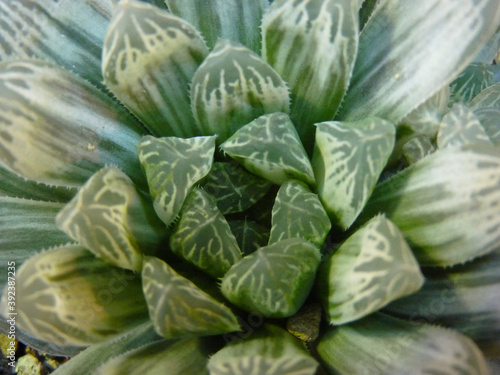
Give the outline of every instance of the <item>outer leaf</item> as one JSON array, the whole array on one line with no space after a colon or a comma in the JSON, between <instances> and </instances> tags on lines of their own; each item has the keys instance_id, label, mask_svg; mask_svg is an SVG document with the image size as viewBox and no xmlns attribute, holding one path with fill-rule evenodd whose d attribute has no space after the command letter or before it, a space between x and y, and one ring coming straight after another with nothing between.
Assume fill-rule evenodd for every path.
<instances>
[{"instance_id":1,"label":"outer leaf","mask_svg":"<svg viewBox=\"0 0 500 375\"><path fill-rule=\"evenodd\" d=\"M250 173L234 162L215 162L210 172L202 183L204 190L216 199L217 205L222 214L226 214L243 212L259 200L264 197L269 190L271 186L269 182Z\"/></svg>"},{"instance_id":2,"label":"outer leaf","mask_svg":"<svg viewBox=\"0 0 500 375\"><path fill-rule=\"evenodd\" d=\"M290 116L307 150L311 150L314 142L314 123L333 119L339 107L349 82L356 57L359 27L358 22L358 5L356 1L346 0L302 0L298 1L278 0L273 3L262 20L263 42L263 55L290 86L292 103Z\"/></svg>"},{"instance_id":3,"label":"outer leaf","mask_svg":"<svg viewBox=\"0 0 500 375\"><path fill-rule=\"evenodd\" d=\"M142 273L144 294L147 300L150 316L158 333L162 336L168 338L182 338L213 335L240 330L239 323L229 308L214 299L197 287L190 281L176 273L172 268L158 258L148 257L144 260Z\"/></svg>"},{"instance_id":4,"label":"outer leaf","mask_svg":"<svg viewBox=\"0 0 500 375\"><path fill-rule=\"evenodd\" d=\"M23 298L17 298L15 306L16 324L23 330L37 338L60 345L88 345L106 340L138 325L147 319L147 308L142 294L140 278L132 273L110 266L79 245L67 245L35 255L25 262L17 271L16 293ZM2 316L8 316L8 312L12 312L12 306L7 303L7 293L4 291L0 305Z\"/></svg>"},{"instance_id":5,"label":"outer leaf","mask_svg":"<svg viewBox=\"0 0 500 375\"><path fill-rule=\"evenodd\" d=\"M35 57L51 61L80 75L95 85L102 85L102 78L100 74L100 65L102 45L113 7L113 0L56 1L52 0L5 0L0 3L0 60L4 60L10 57L27 58Z\"/></svg>"},{"instance_id":6,"label":"outer leaf","mask_svg":"<svg viewBox=\"0 0 500 375\"><path fill-rule=\"evenodd\" d=\"M461 102L468 103L472 99L480 92L493 84L493 80L494 76L493 71L493 66L489 65L491 61L487 64L481 63L472 63L450 84L451 94L451 100L456 103Z\"/></svg>"},{"instance_id":7,"label":"outer leaf","mask_svg":"<svg viewBox=\"0 0 500 375\"><path fill-rule=\"evenodd\" d=\"M342 106L340 118L351 121L370 116L377 116L396 123L441 88L449 83L469 64L495 31L500 21L500 8L497 0L433 1L411 1L383 0L376 9L360 35L358 55L349 89Z\"/></svg>"},{"instance_id":8,"label":"outer leaf","mask_svg":"<svg viewBox=\"0 0 500 375\"><path fill-rule=\"evenodd\" d=\"M288 115L279 112L262 116L246 125L239 130L220 146L222 150L250 171L276 184L281 184L289 179L294 178L304 181L311 186L315 185L313 171L306 152Z\"/></svg>"},{"instance_id":9,"label":"outer leaf","mask_svg":"<svg viewBox=\"0 0 500 375\"><path fill-rule=\"evenodd\" d=\"M161 136L170 136L189 137L200 135L191 112L189 93L189 85L196 70L208 53L206 46L198 32L187 22L151 5L134 1L127 1L116 6L104 45L102 70L106 86L155 134Z\"/></svg>"},{"instance_id":10,"label":"outer leaf","mask_svg":"<svg viewBox=\"0 0 500 375\"><path fill-rule=\"evenodd\" d=\"M287 85L278 74L264 61L256 54L245 47L226 40L219 40L212 51L195 74L192 83L191 90L192 108L195 119L205 135L217 134L220 141L224 141L242 126L262 115L268 113L289 111L289 97Z\"/></svg>"},{"instance_id":11,"label":"outer leaf","mask_svg":"<svg viewBox=\"0 0 500 375\"><path fill-rule=\"evenodd\" d=\"M227 272L222 281L221 290L224 296L234 304L248 311L254 311L269 317L278 318L291 316L296 313L307 297L314 281L315 274L321 258L319 250L313 245L305 240L298 238L294 238L281 241L262 248L247 256L237 263Z\"/></svg>"},{"instance_id":12,"label":"outer leaf","mask_svg":"<svg viewBox=\"0 0 500 375\"><path fill-rule=\"evenodd\" d=\"M247 255L268 244L269 238L269 229L266 227L254 221L249 220L246 218L243 220L229 220L228 223L237 241L239 247L243 255Z\"/></svg>"},{"instance_id":13,"label":"outer leaf","mask_svg":"<svg viewBox=\"0 0 500 375\"><path fill-rule=\"evenodd\" d=\"M367 371L383 374L399 374L403 375L422 374L441 374L445 375L466 374L488 375L489 371L485 360L477 346L468 338L451 330L425 324L414 324L379 314L375 314L355 323L329 329L321 339L317 348L321 360L329 372L351 374L363 373Z\"/></svg>"},{"instance_id":14,"label":"outer leaf","mask_svg":"<svg viewBox=\"0 0 500 375\"><path fill-rule=\"evenodd\" d=\"M196 29L201 31L210 48L215 46L218 39L222 38L238 42L246 46L258 54L260 53L261 36L259 28L263 12L268 6L268 0L254 0L250 1L226 0L206 0L202 2L194 0L166 0L170 11L186 20L196 27Z\"/></svg>"},{"instance_id":15,"label":"outer leaf","mask_svg":"<svg viewBox=\"0 0 500 375\"><path fill-rule=\"evenodd\" d=\"M208 174L212 165L215 148L215 136L209 137L197 137L186 139L174 137L156 138L149 136L145 136L138 146L139 158L148 180L149 190L154 201L154 207L157 214L166 225L170 225L174 221L180 210L184 201L194 184Z\"/></svg>"},{"instance_id":16,"label":"outer leaf","mask_svg":"<svg viewBox=\"0 0 500 375\"><path fill-rule=\"evenodd\" d=\"M248 340L242 340L231 344L225 347L213 355L208 362L208 368L211 375L240 375L255 374L278 375L288 374L301 375L311 375L315 374L318 364L308 353L304 345L298 340L279 327L271 325L266 325L253 333Z\"/></svg>"},{"instance_id":17,"label":"outer leaf","mask_svg":"<svg viewBox=\"0 0 500 375\"><path fill-rule=\"evenodd\" d=\"M140 188L145 188L144 178L134 150L144 130L129 113L103 93L80 78L62 70L55 65L40 61L30 60L14 60L0 63L0 163L12 171L24 177L49 184L73 187L79 187L96 171L108 164L118 165Z\"/></svg>"},{"instance_id":18,"label":"outer leaf","mask_svg":"<svg viewBox=\"0 0 500 375\"><path fill-rule=\"evenodd\" d=\"M324 308L330 323L337 325L342 324L356 320L378 310L392 301L415 292L420 289L424 281L418 264L402 234L394 224L383 216L377 216L371 220L362 228L358 230L341 245L339 249L322 263L318 276L318 283Z\"/></svg>"},{"instance_id":19,"label":"outer leaf","mask_svg":"<svg viewBox=\"0 0 500 375\"><path fill-rule=\"evenodd\" d=\"M270 235L269 244L295 237L300 237L314 244L316 247L321 248L331 227L330 221L317 195L310 190L305 183L295 180L289 180L283 184L278 192L272 213L272 225Z\"/></svg>"},{"instance_id":20,"label":"outer leaf","mask_svg":"<svg viewBox=\"0 0 500 375\"><path fill-rule=\"evenodd\" d=\"M485 130L481 125L478 119L469 108L462 104L455 104L443 118L441 122L437 136L437 144L439 148L442 148L452 146L459 146L476 143L490 145L492 144Z\"/></svg>"},{"instance_id":21,"label":"outer leaf","mask_svg":"<svg viewBox=\"0 0 500 375\"><path fill-rule=\"evenodd\" d=\"M394 147L395 129L392 124L376 117L352 123L328 122L318 124L316 132L316 144L312 162L318 186L318 194L333 222L345 229L349 227L360 213L372 192L379 177Z\"/></svg>"},{"instance_id":22,"label":"outer leaf","mask_svg":"<svg viewBox=\"0 0 500 375\"><path fill-rule=\"evenodd\" d=\"M488 253L500 244L500 215L497 207L500 197L498 186L500 182L500 150L482 145L461 150L454 148L439 150L377 186L365 209L360 222L380 212L384 213L401 229L420 264L431 266L448 266L463 262Z\"/></svg>"},{"instance_id":23,"label":"outer leaf","mask_svg":"<svg viewBox=\"0 0 500 375\"><path fill-rule=\"evenodd\" d=\"M205 342L200 339L186 339L177 341L171 340L167 340L143 346L114 358L98 368L96 375L120 375L124 374L133 375L164 375L167 370L169 375L184 375L189 374L204 375L208 375L208 371L206 367L208 361L206 348L204 348Z\"/></svg>"},{"instance_id":24,"label":"outer leaf","mask_svg":"<svg viewBox=\"0 0 500 375\"><path fill-rule=\"evenodd\" d=\"M155 252L158 248L167 231L163 223L157 217L149 200L137 192L131 180L122 172L118 169L113 167L106 167L98 172L81 188L76 196L61 210L56 219L57 226L69 236L87 248L100 258L113 265L135 271L142 270L143 251L150 254Z\"/></svg>"},{"instance_id":25,"label":"outer leaf","mask_svg":"<svg viewBox=\"0 0 500 375\"><path fill-rule=\"evenodd\" d=\"M217 207L214 199L202 190L195 188L186 199L182 207L179 219L172 232L170 239L170 247L173 252L217 279L223 277L230 267L241 259L241 253L236 240L226 220Z\"/></svg>"}]
</instances>

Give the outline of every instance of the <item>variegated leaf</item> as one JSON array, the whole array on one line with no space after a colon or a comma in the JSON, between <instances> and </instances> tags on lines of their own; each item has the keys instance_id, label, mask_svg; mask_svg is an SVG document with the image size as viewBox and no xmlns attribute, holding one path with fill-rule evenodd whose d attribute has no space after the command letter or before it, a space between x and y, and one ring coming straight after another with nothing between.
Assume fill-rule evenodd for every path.
<instances>
[{"instance_id":1,"label":"variegated leaf","mask_svg":"<svg viewBox=\"0 0 500 375\"><path fill-rule=\"evenodd\" d=\"M380 314L374 314L357 322L328 329L320 340L317 349L320 358L328 371L333 373L352 374L372 373L381 374L399 374L403 375L424 374L456 375L461 374L490 375L486 361L478 347L467 337L454 331L427 324L417 324L393 318Z\"/></svg>"},{"instance_id":2,"label":"variegated leaf","mask_svg":"<svg viewBox=\"0 0 500 375\"><path fill-rule=\"evenodd\" d=\"M495 146L500 146L500 108L492 107L484 107L473 110L474 114L478 119L486 132L489 138Z\"/></svg>"},{"instance_id":3,"label":"variegated leaf","mask_svg":"<svg viewBox=\"0 0 500 375\"><path fill-rule=\"evenodd\" d=\"M371 116L376 116L397 123L410 112L444 86L450 83L472 60L494 33L500 21L500 8L497 0L436 1L408 1L386 0L380 2L360 35L358 54L351 81L338 118L347 121L352 121Z\"/></svg>"},{"instance_id":4,"label":"variegated leaf","mask_svg":"<svg viewBox=\"0 0 500 375\"><path fill-rule=\"evenodd\" d=\"M219 38L226 39L241 43L260 55L261 41L260 26L262 15L269 4L269 0L254 0L250 1L228 0L205 0L201 2L196 0L165 0L171 12L181 17L189 22L201 31L210 48L213 48Z\"/></svg>"},{"instance_id":5,"label":"variegated leaf","mask_svg":"<svg viewBox=\"0 0 500 375\"><path fill-rule=\"evenodd\" d=\"M480 92L493 84L493 66L481 63L472 63L450 84L451 98L451 103L459 103L461 102L468 103Z\"/></svg>"},{"instance_id":6,"label":"variegated leaf","mask_svg":"<svg viewBox=\"0 0 500 375\"><path fill-rule=\"evenodd\" d=\"M276 113L264 115L246 125L240 129L221 145L221 149L251 172L256 174L276 184L281 184L287 180L293 178L304 181L311 186L315 185L314 174L308 157L293 124L285 113Z\"/></svg>"},{"instance_id":7,"label":"variegated leaf","mask_svg":"<svg viewBox=\"0 0 500 375\"><path fill-rule=\"evenodd\" d=\"M49 184L73 187L79 187L95 172L106 165L113 164L119 166L141 189L146 189L145 180L135 153L136 145L145 131L128 112L102 92L82 79L67 72L52 64L36 60L12 60L0 63L0 163L10 170L26 178Z\"/></svg>"},{"instance_id":8,"label":"variegated leaf","mask_svg":"<svg viewBox=\"0 0 500 375\"><path fill-rule=\"evenodd\" d=\"M166 338L183 338L214 335L240 330L238 321L229 308L208 295L187 279L181 276L162 260L152 257L146 257L143 264L142 274L144 295L148 304L150 317L154 324L157 333Z\"/></svg>"},{"instance_id":9,"label":"variegated leaf","mask_svg":"<svg viewBox=\"0 0 500 375\"><path fill-rule=\"evenodd\" d=\"M450 327L459 331L474 339L486 354L489 350L492 357L500 355L500 274L498 270L500 266L500 246L497 250L486 256L465 264L446 269L436 269L428 270L425 275L426 279L422 289L413 295L403 298L388 305L384 311L408 319L412 322L425 322Z\"/></svg>"},{"instance_id":10,"label":"variegated leaf","mask_svg":"<svg viewBox=\"0 0 500 375\"><path fill-rule=\"evenodd\" d=\"M224 296L234 304L248 311L257 312L267 317L278 318L287 317L295 314L304 302L310 292L320 260L320 251L313 245L307 241L299 238L293 238L278 242L262 248L247 256L237 263L227 272L222 281L221 290Z\"/></svg>"},{"instance_id":11,"label":"variegated leaf","mask_svg":"<svg viewBox=\"0 0 500 375\"><path fill-rule=\"evenodd\" d=\"M316 136L316 144L312 162L318 186L318 194L327 212L334 223L345 229L350 227L361 211L370 196L381 173L394 147L395 135L395 129L392 124L384 120L375 117L355 122L325 122L317 125Z\"/></svg>"},{"instance_id":12,"label":"variegated leaf","mask_svg":"<svg viewBox=\"0 0 500 375\"><path fill-rule=\"evenodd\" d=\"M226 214L242 212L254 204L268 192L271 186L271 182L249 173L235 162L215 162L210 172L202 183L203 189L215 198L218 207L222 214Z\"/></svg>"},{"instance_id":13,"label":"variegated leaf","mask_svg":"<svg viewBox=\"0 0 500 375\"><path fill-rule=\"evenodd\" d=\"M318 364L308 352L306 348L300 341L278 326L267 324L255 331L247 340L238 340L225 347L213 355L208 362L208 368L210 375L282 375L287 374L292 375L315 375Z\"/></svg>"},{"instance_id":14,"label":"variegated leaf","mask_svg":"<svg viewBox=\"0 0 500 375\"><path fill-rule=\"evenodd\" d=\"M215 278L222 278L230 267L241 259L241 253L236 240L226 220L217 207L215 200L201 189L194 188L187 197L180 212L179 219L172 231L170 239L170 247L173 252Z\"/></svg>"},{"instance_id":15,"label":"variegated leaf","mask_svg":"<svg viewBox=\"0 0 500 375\"><path fill-rule=\"evenodd\" d=\"M67 245L37 254L25 262L17 271L16 293L23 298L17 298L15 306L16 324L34 337L60 345L88 345L106 340L142 323L148 319L147 307L142 293L140 277L128 271L110 266L79 245ZM5 317L12 307L7 302L7 293L4 291L0 306L0 313Z\"/></svg>"},{"instance_id":16,"label":"variegated leaf","mask_svg":"<svg viewBox=\"0 0 500 375\"><path fill-rule=\"evenodd\" d=\"M225 40L219 40L211 52L195 74L191 87L192 108L195 119L205 135L218 134L218 141L224 141L240 128L263 114L277 112L288 112L290 100L287 85L278 74L259 56L244 46Z\"/></svg>"},{"instance_id":17,"label":"variegated leaf","mask_svg":"<svg viewBox=\"0 0 500 375\"><path fill-rule=\"evenodd\" d=\"M0 60L5 60L9 58L38 58L54 62L61 66L78 74L95 85L102 85L102 78L100 72L101 51L105 34L113 8L113 0L58 1L54 0L2 0L0 4Z\"/></svg>"},{"instance_id":18,"label":"variegated leaf","mask_svg":"<svg viewBox=\"0 0 500 375\"><path fill-rule=\"evenodd\" d=\"M107 34L104 46L102 70L105 84L155 135L165 136L191 137L202 134L195 123L191 110L189 94L189 85L198 67L209 52L200 35L189 23L154 6L136 1L128 1L117 4Z\"/></svg>"},{"instance_id":19,"label":"variegated leaf","mask_svg":"<svg viewBox=\"0 0 500 375\"><path fill-rule=\"evenodd\" d=\"M207 175L211 168L215 149L215 136L197 137L186 139L174 137L155 138L151 136L145 136L138 146L139 159L145 172L148 182L149 190L154 201L154 207L157 214L168 227L176 218L184 201L194 184Z\"/></svg>"},{"instance_id":20,"label":"variegated leaf","mask_svg":"<svg viewBox=\"0 0 500 375\"><path fill-rule=\"evenodd\" d=\"M392 177L377 185L363 212L362 222L381 212L385 213L402 231L420 264L427 266L448 266L464 262L488 253L500 244L500 214L497 206L500 201L500 149L481 145L472 145L464 149L448 148L439 150Z\"/></svg>"},{"instance_id":21,"label":"variegated leaf","mask_svg":"<svg viewBox=\"0 0 500 375\"><path fill-rule=\"evenodd\" d=\"M311 150L314 143L314 123L332 120L339 107L349 82L356 57L359 31L358 18L358 5L356 1L346 0L303 0L297 1L275 0L265 14L262 22L263 42L263 55L268 63L277 71L290 86L291 96L291 110L290 115L307 150Z\"/></svg>"},{"instance_id":22,"label":"variegated leaf","mask_svg":"<svg viewBox=\"0 0 500 375\"><path fill-rule=\"evenodd\" d=\"M407 142L403 146L403 155L407 163L411 165L422 159L426 156L434 152L436 149L435 145L432 143L428 136L423 135L419 135L412 138Z\"/></svg>"},{"instance_id":23,"label":"variegated leaf","mask_svg":"<svg viewBox=\"0 0 500 375\"><path fill-rule=\"evenodd\" d=\"M456 146L454 147L475 143L491 145L491 141L478 119L470 109L463 104L460 103L453 106L448 113L446 113L441 122L437 136L437 144L438 148L442 148L452 146Z\"/></svg>"},{"instance_id":24,"label":"variegated leaf","mask_svg":"<svg viewBox=\"0 0 500 375\"><path fill-rule=\"evenodd\" d=\"M319 199L317 194L313 193L305 183L295 180L289 180L284 183L278 192L272 213L272 225L270 235L269 244L275 243L285 239L300 237L314 244L317 248L321 248L331 227L330 221Z\"/></svg>"},{"instance_id":25,"label":"variegated leaf","mask_svg":"<svg viewBox=\"0 0 500 375\"><path fill-rule=\"evenodd\" d=\"M474 110L482 108L493 108L500 109L500 82L498 82L485 89L478 94L473 98L469 104L469 107Z\"/></svg>"},{"instance_id":26,"label":"variegated leaf","mask_svg":"<svg viewBox=\"0 0 500 375\"><path fill-rule=\"evenodd\" d=\"M154 254L167 234L167 230L162 221L158 219L148 198L137 192L132 182L125 174L115 167L106 167L92 176L71 201L61 210L56 219L57 226L69 236L87 248L100 258L113 265L135 271L142 270L143 250L150 254Z\"/></svg>"},{"instance_id":27,"label":"variegated leaf","mask_svg":"<svg viewBox=\"0 0 500 375\"><path fill-rule=\"evenodd\" d=\"M394 224L383 216L376 216L346 240L335 253L322 262L318 276L318 286L323 305L330 324L338 325L354 321L378 310L394 300L415 292L420 289L424 281L418 264L402 234Z\"/></svg>"},{"instance_id":28,"label":"variegated leaf","mask_svg":"<svg viewBox=\"0 0 500 375\"><path fill-rule=\"evenodd\" d=\"M269 240L269 229L255 221L254 222L246 218L243 220L229 220L228 223L241 251L243 255L247 255L268 244Z\"/></svg>"}]
</instances>

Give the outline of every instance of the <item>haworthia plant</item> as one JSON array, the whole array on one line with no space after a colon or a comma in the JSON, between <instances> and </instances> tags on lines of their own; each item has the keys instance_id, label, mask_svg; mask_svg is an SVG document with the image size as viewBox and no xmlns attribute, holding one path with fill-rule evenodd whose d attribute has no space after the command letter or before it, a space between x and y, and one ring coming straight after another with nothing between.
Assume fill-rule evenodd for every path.
<instances>
[{"instance_id":1,"label":"haworthia plant","mask_svg":"<svg viewBox=\"0 0 500 375\"><path fill-rule=\"evenodd\" d=\"M170 225L176 218L184 201L194 184L207 175L211 168L215 149L215 136L197 137L186 139L175 137L156 138L151 136L145 136L138 145L139 158L147 178L156 213L166 225Z\"/></svg>"},{"instance_id":2,"label":"haworthia plant","mask_svg":"<svg viewBox=\"0 0 500 375\"><path fill-rule=\"evenodd\" d=\"M356 320L378 310L392 301L415 292L422 286L424 280L418 264L402 234L394 224L383 216L377 216L347 239L334 254L330 256L322 263L318 277L318 287L322 292L324 309L330 323L337 325Z\"/></svg>"},{"instance_id":3,"label":"haworthia plant","mask_svg":"<svg viewBox=\"0 0 500 375\"><path fill-rule=\"evenodd\" d=\"M143 264L142 274L144 294L148 305L149 313L158 334L166 338L183 338L213 335L240 330L238 321L230 309L207 294L190 281L177 273L166 263L157 258L147 257Z\"/></svg>"}]
</instances>

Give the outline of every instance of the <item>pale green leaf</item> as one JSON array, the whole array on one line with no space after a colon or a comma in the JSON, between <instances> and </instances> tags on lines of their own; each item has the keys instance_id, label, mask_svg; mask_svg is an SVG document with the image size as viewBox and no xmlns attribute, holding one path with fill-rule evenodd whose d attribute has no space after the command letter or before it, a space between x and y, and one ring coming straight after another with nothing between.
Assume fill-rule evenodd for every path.
<instances>
[{"instance_id":1,"label":"pale green leaf","mask_svg":"<svg viewBox=\"0 0 500 375\"><path fill-rule=\"evenodd\" d=\"M327 212L334 223L345 229L350 227L361 211L370 196L381 173L386 164L394 146L395 136L395 128L390 122L377 118L371 118L354 122L325 122L317 125L316 136L316 144L312 162L318 186L318 194Z\"/></svg>"},{"instance_id":2,"label":"pale green leaf","mask_svg":"<svg viewBox=\"0 0 500 375\"><path fill-rule=\"evenodd\" d=\"M172 252L214 277L219 278L223 277L230 267L241 259L241 253L236 240L226 220L217 208L215 200L201 189L194 188L186 199L180 212L179 219L173 229L170 239L170 247Z\"/></svg>"},{"instance_id":3,"label":"pale green leaf","mask_svg":"<svg viewBox=\"0 0 500 375\"><path fill-rule=\"evenodd\" d=\"M330 323L337 325L347 323L361 318L378 310L394 300L415 292L421 288L424 280L417 262L399 229L389 220L381 215L372 219L363 227L359 229L342 244L337 251L322 262L318 275L318 286L324 309Z\"/></svg>"},{"instance_id":4,"label":"pale green leaf","mask_svg":"<svg viewBox=\"0 0 500 375\"><path fill-rule=\"evenodd\" d=\"M396 319L379 314L375 314L360 321L338 327L331 327L320 340L317 349L321 361L330 373L351 374L362 374L367 371L379 374L398 374L403 375L426 374L454 375L459 374L489 375L487 364L481 352L469 338L454 331L427 324L417 324Z\"/></svg>"},{"instance_id":5,"label":"pale green leaf","mask_svg":"<svg viewBox=\"0 0 500 375\"><path fill-rule=\"evenodd\" d=\"M67 245L37 254L26 261L17 269L16 280L16 295L23 297L15 300L16 323L20 328L36 338L60 345L88 345L106 340L138 325L146 321L148 317L147 307L143 297L140 277L128 271L110 266L79 245ZM8 294L4 291L0 305L1 314L6 317L11 307L7 302Z\"/></svg>"},{"instance_id":6,"label":"pale green leaf","mask_svg":"<svg viewBox=\"0 0 500 375\"><path fill-rule=\"evenodd\" d=\"M271 187L271 182L249 173L235 162L215 162L210 172L202 183L203 189L216 199L217 205L222 214L226 214L243 212L259 200L264 197Z\"/></svg>"},{"instance_id":7,"label":"pale green leaf","mask_svg":"<svg viewBox=\"0 0 500 375\"><path fill-rule=\"evenodd\" d=\"M208 362L208 369L211 375L283 375L287 374L294 375L314 375L318 366L317 362L308 352L305 346L297 339L281 328L267 324L254 332L247 340L238 340L225 347L213 355Z\"/></svg>"},{"instance_id":8,"label":"pale green leaf","mask_svg":"<svg viewBox=\"0 0 500 375\"><path fill-rule=\"evenodd\" d=\"M167 234L167 230L163 222L156 216L149 198L138 192L131 181L125 174L115 167L106 167L92 176L76 195L61 211L56 218L57 226L70 237L91 251L97 256L110 264L135 271L142 270L143 251L149 254L154 254Z\"/></svg>"},{"instance_id":9,"label":"pale green leaf","mask_svg":"<svg viewBox=\"0 0 500 375\"><path fill-rule=\"evenodd\" d=\"M202 133L196 126L191 110L189 94L189 85L198 67L208 53L206 46L198 32L187 22L163 10L151 5L135 1L127 1L119 4L115 9L107 34L104 46L102 68L105 85L157 136L168 136L191 137Z\"/></svg>"},{"instance_id":10,"label":"pale green leaf","mask_svg":"<svg viewBox=\"0 0 500 375\"><path fill-rule=\"evenodd\" d=\"M500 201L500 149L483 145L469 147L465 149L448 148L439 150L378 185L375 189L365 208L360 223L381 211L400 228L411 247L420 264L428 266L448 266L467 261L491 251L500 244L500 214L497 206Z\"/></svg>"},{"instance_id":11,"label":"pale green leaf","mask_svg":"<svg viewBox=\"0 0 500 375\"><path fill-rule=\"evenodd\" d=\"M289 93L285 82L260 56L243 46L227 40L219 40L211 52L195 74L191 87L192 108L195 119L205 135L217 134L220 142L224 141L245 124L266 113L283 112L289 112Z\"/></svg>"},{"instance_id":12,"label":"pale green leaf","mask_svg":"<svg viewBox=\"0 0 500 375\"><path fill-rule=\"evenodd\" d=\"M186 139L174 137L155 138L151 136L145 136L138 146L138 155L148 180L149 190L154 201L154 207L157 214L166 225L170 225L176 218L184 201L194 184L207 175L211 169L215 148L215 136L195 137Z\"/></svg>"},{"instance_id":13,"label":"pale green leaf","mask_svg":"<svg viewBox=\"0 0 500 375\"><path fill-rule=\"evenodd\" d=\"M468 103L480 92L493 84L493 65L488 65L481 63L472 63L450 84L451 98L451 103L457 103L461 102Z\"/></svg>"},{"instance_id":14,"label":"pale green leaf","mask_svg":"<svg viewBox=\"0 0 500 375\"><path fill-rule=\"evenodd\" d=\"M450 83L472 60L494 33L500 21L500 8L497 0L431 1L413 1L383 0L374 12L360 35L358 55L350 85L341 109L340 118L352 121L371 116L377 116L396 123L444 86Z\"/></svg>"},{"instance_id":15,"label":"pale green leaf","mask_svg":"<svg viewBox=\"0 0 500 375\"><path fill-rule=\"evenodd\" d=\"M456 147L474 143L490 145L492 144L485 130L472 110L471 110L463 104L459 103L453 106L448 113L444 115L440 124L436 140L438 148L450 147Z\"/></svg>"},{"instance_id":16,"label":"pale green leaf","mask_svg":"<svg viewBox=\"0 0 500 375\"><path fill-rule=\"evenodd\" d=\"M441 325L453 328L465 334L476 341L485 352L496 347L500 349L500 274L498 270L500 266L500 250L499 249L486 256L465 264L446 269L436 269L428 270L425 274L426 280L421 290L414 294L394 302L386 307L385 311L415 322L424 322ZM497 349L496 355L500 354Z\"/></svg>"},{"instance_id":17,"label":"pale green leaf","mask_svg":"<svg viewBox=\"0 0 500 375\"><path fill-rule=\"evenodd\" d=\"M50 63L36 60L14 60L0 63L0 163L10 170L26 178L49 184L73 187L79 187L95 172L106 165L113 164L121 168L138 186L145 189L145 181L135 152L136 146L145 131L134 118L119 105L99 90L77 76L73 75Z\"/></svg>"},{"instance_id":18,"label":"pale green leaf","mask_svg":"<svg viewBox=\"0 0 500 375\"><path fill-rule=\"evenodd\" d=\"M486 107L491 108L500 109L500 82L499 82L485 89L478 94L470 101L469 106L471 109L475 110Z\"/></svg>"},{"instance_id":19,"label":"pale green leaf","mask_svg":"<svg viewBox=\"0 0 500 375\"><path fill-rule=\"evenodd\" d=\"M500 25L496 31L482 48L480 52L476 55L473 61L476 63L492 64L500 51Z\"/></svg>"},{"instance_id":20,"label":"pale green leaf","mask_svg":"<svg viewBox=\"0 0 500 375\"><path fill-rule=\"evenodd\" d=\"M160 259L152 257L146 257L143 263L142 277L144 294L148 304L150 317L158 334L166 338L183 338L215 335L239 330L240 328L237 320L230 309L204 292L189 280L176 273L172 268Z\"/></svg>"},{"instance_id":21,"label":"pale green leaf","mask_svg":"<svg viewBox=\"0 0 500 375\"><path fill-rule=\"evenodd\" d=\"M500 146L500 108L492 107L484 107L473 110L474 114L478 119L492 142L496 146Z\"/></svg>"},{"instance_id":22,"label":"pale green leaf","mask_svg":"<svg viewBox=\"0 0 500 375\"><path fill-rule=\"evenodd\" d=\"M407 163L411 165L422 159L426 156L434 152L436 149L435 145L432 143L428 136L422 135L417 135L411 139L403 145L403 155Z\"/></svg>"},{"instance_id":23,"label":"pale green leaf","mask_svg":"<svg viewBox=\"0 0 500 375\"><path fill-rule=\"evenodd\" d=\"M291 110L290 115L307 150L311 151L314 141L314 123L332 120L339 107L350 80L357 51L359 26L358 25L358 5L356 1L346 0L303 0L297 1L275 0L264 16L262 21L263 43L263 55L268 63L277 71L290 86L291 96Z\"/></svg>"},{"instance_id":24,"label":"pale green leaf","mask_svg":"<svg viewBox=\"0 0 500 375\"><path fill-rule=\"evenodd\" d=\"M95 85L102 85L102 78L100 70L102 47L105 34L113 8L113 0L56 1L52 0L2 0L0 4L0 60L4 60L10 57L25 58L31 58L35 57L54 62L61 66L78 74Z\"/></svg>"},{"instance_id":25,"label":"pale green leaf","mask_svg":"<svg viewBox=\"0 0 500 375\"><path fill-rule=\"evenodd\" d=\"M171 12L181 17L189 22L201 31L210 48L213 48L219 38L226 39L241 43L255 52L260 54L261 41L260 26L262 15L268 6L268 0L206 0L202 1L192 0L165 0Z\"/></svg>"},{"instance_id":26,"label":"pale green leaf","mask_svg":"<svg viewBox=\"0 0 500 375\"><path fill-rule=\"evenodd\" d=\"M247 255L268 244L269 240L269 229L255 221L251 221L246 216L244 220L228 220L228 223L237 241L239 247L243 255Z\"/></svg>"},{"instance_id":27,"label":"pale green leaf","mask_svg":"<svg viewBox=\"0 0 500 375\"><path fill-rule=\"evenodd\" d=\"M242 127L225 142L221 145L221 149L251 172L256 174L276 184L281 184L287 180L294 178L305 182L311 186L315 185L314 174L308 157L293 124L285 113L276 113L264 115Z\"/></svg>"},{"instance_id":28,"label":"pale green leaf","mask_svg":"<svg viewBox=\"0 0 500 375\"><path fill-rule=\"evenodd\" d=\"M188 374L199 375L208 375L207 365L209 352L206 349L207 343L201 339L184 339L182 340L167 340L146 345L118 356L107 362L98 368L96 374L99 375L121 375L125 374L130 375L166 375L184 375Z\"/></svg>"},{"instance_id":29,"label":"pale green leaf","mask_svg":"<svg viewBox=\"0 0 500 375\"><path fill-rule=\"evenodd\" d=\"M297 180L290 180L283 183L276 197L272 212L272 224L270 235L269 244L275 243L285 239L300 237L314 244L316 247L321 248L331 227L330 221L319 199L317 194L313 193L305 183Z\"/></svg>"},{"instance_id":30,"label":"pale green leaf","mask_svg":"<svg viewBox=\"0 0 500 375\"><path fill-rule=\"evenodd\" d=\"M221 290L224 296L234 304L248 311L257 312L268 317L278 318L287 317L295 314L304 302L310 292L320 260L320 251L313 245L307 241L299 238L293 238L278 242L262 248L247 256L237 263L227 272L222 281Z\"/></svg>"}]
</instances>

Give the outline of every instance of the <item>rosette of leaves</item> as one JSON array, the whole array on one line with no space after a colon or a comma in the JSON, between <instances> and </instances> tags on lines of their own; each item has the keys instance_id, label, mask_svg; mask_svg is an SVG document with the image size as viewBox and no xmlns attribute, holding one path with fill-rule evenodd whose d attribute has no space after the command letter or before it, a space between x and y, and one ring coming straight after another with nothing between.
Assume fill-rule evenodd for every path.
<instances>
[{"instance_id":1,"label":"rosette of leaves","mask_svg":"<svg viewBox=\"0 0 500 375\"><path fill-rule=\"evenodd\" d=\"M499 53L500 11L498 0L433 1L262 0L100 1L6 0L0 3L0 259L15 263L15 282L6 265L0 272L2 318L16 314L16 337L44 352L72 357L55 374L254 374L455 373L486 374L500 356L499 258L500 240L500 85L495 60ZM0 320L0 329L8 331L6 319Z\"/></svg>"}]
</instances>

